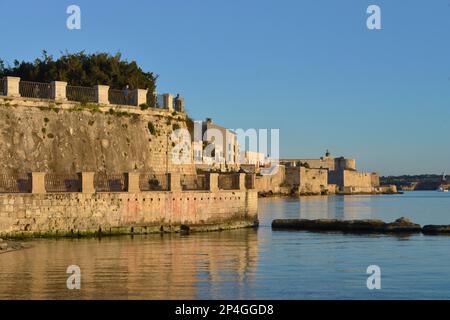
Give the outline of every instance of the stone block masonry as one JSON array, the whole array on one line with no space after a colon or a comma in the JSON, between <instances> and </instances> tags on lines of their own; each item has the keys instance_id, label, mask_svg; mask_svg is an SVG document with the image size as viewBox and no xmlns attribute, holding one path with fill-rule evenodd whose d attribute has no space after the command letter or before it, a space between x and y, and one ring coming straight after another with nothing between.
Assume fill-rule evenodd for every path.
<instances>
[{"instance_id":1,"label":"stone block masonry","mask_svg":"<svg viewBox=\"0 0 450 320\"><path fill-rule=\"evenodd\" d=\"M285 166L280 165L277 169L276 173L272 175L257 176L255 180L255 186L258 191L263 193L266 192L271 192L276 194L282 192L283 188L281 186L286 179Z\"/></svg>"},{"instance_id":2,"label":"stone block masonry","mask_svg":"<svg viewBox=\"0 0 450 320\"><path fill-rule=\"evenodd\" d=\"M48 193L46 181L55 177L44 173L32 172L31 177L31 193L18 193L0 194L0 237L82 236L89 235L136 234L159 232L208 231L256 226L257 222L257 190L245 189L245 175L238 173L239 181L238 189L221 191L218 187L218 174L211 174L208 179L207 190L182 191L180 181L180 173L169 173L170 191L141 191L139 182L141 174L134 172L126 174L126 191L116 192L96 192L94 172L83 172L78 174L80 180L81 189L77 192L61 191L57 193ZM67 182L67 178L74 179L71 175L57 175L60 181ZM9 181L3 178L2 182Z\"/></svg>"},{"instance_id":3,"label":"stone block masonry","mask_svg":"<svg viewBox=\"0 0 450 320\"><path fill-rule=\"evenodd\" d=\"M201 191L178 192L98 193L89 194L81 193L22 194L0 194L0 237L80 236L87 235L138 234L161 232L178 232L182 230L199 231L208 231L247 227L257 225L257 190L246 190L226 191L222 190L217 192Z\"/></svg>"},{"instance_id":4,"label":"stone block masonry","mask_svg":"<svg viewBox=\"0 0 450 320\"><path fill-rule=\"evenodd\" d=\"M300 180L299 187L299 194L320 194L328 191L328 169L309 169L304 167L300 167L299 174L300 175L299 182Z\"/></svg>"}]
</instances>

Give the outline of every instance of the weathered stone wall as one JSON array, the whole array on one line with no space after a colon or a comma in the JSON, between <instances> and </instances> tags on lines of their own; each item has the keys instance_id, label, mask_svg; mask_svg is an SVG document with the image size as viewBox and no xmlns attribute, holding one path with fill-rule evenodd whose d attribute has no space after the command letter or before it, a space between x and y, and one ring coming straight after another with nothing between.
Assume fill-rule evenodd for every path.
<instances>
[{"instance_id":1,"label":"weathered stone wall","mask_svg":"<svg viewBox=\"0 0 450 320\"><path fill-rule=\"evenodd\" d=\"M394 185L386 185L388 186L369 187L365 187L349 186L345 187L340 191L346 194L394 194L398 192L396 186Z\"/></svg>"},{"instance_id":2,"label":"weathered stone wall","mask_svg":"<svg viewBox=\"0 0 450 320\"><path fill-rule=\"evenodd\" d=\"M300 185L300 167L293 167L287 166L289 167L285 167L285 183L291 187L297 186Z\"/></svg>"},{"instance_id":3,"label":"weathered stone wall","mask_svg":"<svg viewBox=\"0 0 450 320\"><path fill-rule=\"evenodd\" d=\"M0 97L0 173L33 172L79 172L84 171L107 172L122 172L133 171L163 173L167 171L172 172L195 173L195 165L173 165L171 156L174 143L170 136L174 128L186 128L186 114L171 112L164 109L150 109L142 111L138 107L86 105L75 103L57 103L50 101L22 98L13 98Z\"/></svg>"},{"instance_id":4,"label":"weathered stone wall","mask_svg":"<svg viewBox=\"0 0 450 320\"><path fill-rule=\"evenodd\" d=\"M328 184L327 188L328 192L328 194L335 194L339 192L339 187L335 184Z\"/></svg>"},{"instance_id":5,"label":"weathered stone wall","mask_svg":"<svg viewBox=\"0 0 450 320\"><path fill-rule=\"evenodd\" d=\"M285 170L285 166L279 165L276 174L270 175L256 176L255 183L256 190L260 192L266 192L279 193L284 190L283 185L285 181L286 175Z\"/></svg>"},{"instance_id":6,"label":"weathered stone wall","mask_svg":"<svg viewBox=\"0 0 450 320\"><path fill-rule=\"evenodd\" d=\"M374 188L377 193L385 193L389 194L390 193L394 194L398 192L396 185L388 185L384 186L379 186Z\"/></svg>"},{"instance_id":7,"label":"weathered stone wall","mask_svg":"<svg viewBox=\"0 0 450 320\"><path fill-rule=\"evenodd\" d=\"M391 187L385 188L376 188L380 186L378 173L363 173L352 170L339 170L317 169L311 169L303 167L286 167L286 178L285 183L292 188L298 188L298 194L316 194L326 192L329 194L340 192L347 193L373 193L379 192L394 193ZM350 163L346 163L344 165L353 165Z\"/></svg>"},{"instance_id":8,"label":"weathered stone wall","mask_svg":"<svg viewBox=\"0 0 450 320\"><path fill-rule=\"evenodd\" d=\"M370 188L375 187L372 185L372 181L377 180L372 176L377 175L372 173L358 172L350 170L344 170L343 173L343 179L344 187L349 187L349 186L361 188Z\"/></svg>"},{"instance_id":9,"label":"weathered stone wall","mask_svg":"<svg viewBox=\"0 0 450 320\"><path fill-rule=\"evenodd\" d=\"M40 194L0 194L0 237L15 236L63 235L92 234L100 232L105 234L124 233L146 233L164 231L179 231L182 224L203 230L214 230L238 227L253 226L257 218L257 190L210 192L203 191L177 192L106 193L84 194L80 193Z\"/></svg>"},{"instance_id":10,"label":"weathered stone wall","mask_svg":"<svg viewBox=\"0 0 450 320\"><path fill-rule=\"evenodd\" d=\"M371 181L372 179L371 183L373 187L377 187L380 186L380 178L378 173L372 173L371 176Z\"/></svg>"},{"instance_id":11,"label":"weathered stone wall","mask_svg":"<svg viewBox=\"0 0 450 320\"><path fill-rule=\"evenodd\" d=\"M334 194L336 191L336 185L332 184L328 184L328 176L329 172L328 169L313 169L302 167L286 167L286 177L285 182L290 188L294 188L297 193L301 195L308 194L318 194L325 193Z\"/></svg>"},{"instance_id":12,"label":"weathered stone wall","mask_svg":"<svg viewBox=\"0 0 450 320\"><path fill-rule=\"evenodd\" d=\"M300 176L299 193L302 194L312 193L315 194L319 194L328 190L328 169L311 169L300 167Z\"/></svg>"},{"instance_id":13,"label":"weathered stone wall","mask_svg":"<svg viewBox=\"0 0 450 320\"><path fill-rule=\"evenodd\" d=\"M349 159L342 157L338 158L334 158L335 163L334 170L338 171L347 170L356 170L356 160L354 159Z\"/></svg>"}]
</instances>

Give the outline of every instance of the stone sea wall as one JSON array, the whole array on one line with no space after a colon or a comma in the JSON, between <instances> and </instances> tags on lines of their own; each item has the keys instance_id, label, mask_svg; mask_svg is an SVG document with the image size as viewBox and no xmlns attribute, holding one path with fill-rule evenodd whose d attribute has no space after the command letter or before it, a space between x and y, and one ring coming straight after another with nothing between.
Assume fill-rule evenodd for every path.
<instances>
[{"instance_id":1,"label":"stone sea wall","mask_svg":"<svg viewBox=\"0 0 450 320\"><path fill-rule=\"evenodd\" d=\"M159 192L143 192L135 193L119 192L86 194L80 193L10 194L0 194L0 237L76 236L83 235L136 234L160 232L199 231L209 231L253 226L257 224L257 190L220 190L215 192L203 191Z\"/></svg>"}]
</instances>

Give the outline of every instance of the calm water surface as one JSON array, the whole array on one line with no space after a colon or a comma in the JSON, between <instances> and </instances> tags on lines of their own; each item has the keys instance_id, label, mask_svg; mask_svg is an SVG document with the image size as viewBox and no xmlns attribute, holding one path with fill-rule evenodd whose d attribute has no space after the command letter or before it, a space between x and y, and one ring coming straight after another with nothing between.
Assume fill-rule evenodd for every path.
<instances>
[{"instance_id":1,"label":"calm water surface","mask_svg":"<svg viewBox=\"0 0 450 320\"><path fill-rule=\"evenodd\" d=\"M92 299L293 299L450 299L450 236L436 236L346 235L338 233L314 233L299 231L271 231L270 224L274 218L332 218L347 219L380 218L389 222L403 215L420 224L450 224L450 194L433 192L408 192L403 195L386 196L304 197L300 199L260 199L259 206L260 227L256 230L251 229L188 235L156 235L94 239L33 240L27 243L31 248L0 255L0 299ZM380 266L382 274L382 290L371 291L366 288L366 267L373 264ZM81 290L68 290L66 268L70 265L78 265L81 269Z\"/></svg>"}]
</instances>

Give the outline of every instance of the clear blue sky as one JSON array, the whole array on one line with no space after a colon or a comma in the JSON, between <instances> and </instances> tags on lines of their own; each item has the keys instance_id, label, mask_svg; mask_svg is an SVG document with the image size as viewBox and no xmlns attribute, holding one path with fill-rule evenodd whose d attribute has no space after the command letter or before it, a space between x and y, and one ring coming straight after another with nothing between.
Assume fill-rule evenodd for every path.
<instances>
[{"instance_id":1,"label":"clear blue sky","mask_svg":"<svg viewBox=\"0 0 450 320\"><path fill-rule=\"evenodd\" d=\"M328 148L333 154L357 158L359 169L389 174L418 173L450 171L450 1L308 0L238 0L66 1L0 1L1 17L0 22L1 38L0 57L11 63L15 59L33 60L44 49L57 57L62 50L95 52L104 51L113 53L120 50L125 58L136 61L147 71L159 74L158 92L180 92L185 96L188 111L195 120L211 117L218 123L231 128L280 128L281 157L319 157ZM71 4L80 5L82 13L82 30L66 29L66 7ZM382 14L382 30L369 31L366 26L368 4L379 4Z\"/></svg>"}]
</instances>

